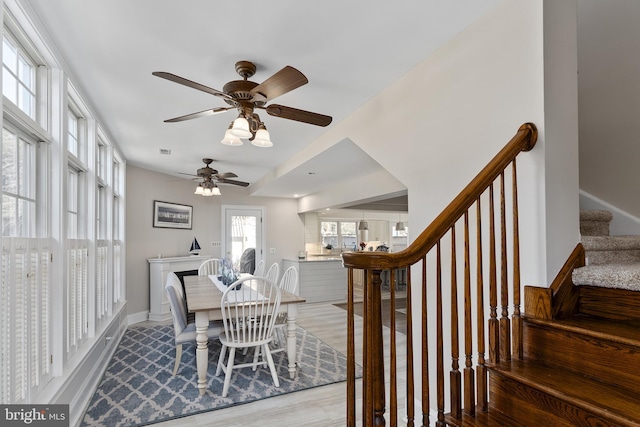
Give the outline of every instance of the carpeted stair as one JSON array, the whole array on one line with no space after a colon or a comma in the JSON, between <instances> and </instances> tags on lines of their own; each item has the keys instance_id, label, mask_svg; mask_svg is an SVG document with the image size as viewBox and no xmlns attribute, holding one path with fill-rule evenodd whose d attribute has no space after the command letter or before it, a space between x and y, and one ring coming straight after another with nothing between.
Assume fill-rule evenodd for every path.
<instances>
[{"instance_id":1,"label":"carpeted stair","mask_svg":"<svg viewBox=\"0 0 640 427\"><path fill-rule=\"evenodd\" d=\"M610 236L609 225L613 215L607 211L580 211L580 229L582 237L582 244L585 249L587 266L574 270L572 278L575 285L582 285L622 289L634 291L640 291L640 236Z\"/></svg>"}]
</instances>

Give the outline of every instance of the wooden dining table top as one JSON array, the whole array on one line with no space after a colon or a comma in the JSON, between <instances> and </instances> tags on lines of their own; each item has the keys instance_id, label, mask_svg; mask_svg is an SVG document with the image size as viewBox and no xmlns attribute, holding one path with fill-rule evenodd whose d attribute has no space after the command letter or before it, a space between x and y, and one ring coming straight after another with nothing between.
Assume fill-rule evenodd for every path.
<instances>
[{"instance_id":1,"label":"wooden dining table top","mask_svg":"<svg viewBox=\"0 0 640 427\"><path fill-rule=\"evenodd\" d=\"M222 291L216 286L208 276L197 276L184 276L183 278L185 287L186 297L189 312L207 311L214 310L221 310L221 305ZM307 300L301 297L281 289L281 305L303 303Z\"/></svg>"}]
</instances>

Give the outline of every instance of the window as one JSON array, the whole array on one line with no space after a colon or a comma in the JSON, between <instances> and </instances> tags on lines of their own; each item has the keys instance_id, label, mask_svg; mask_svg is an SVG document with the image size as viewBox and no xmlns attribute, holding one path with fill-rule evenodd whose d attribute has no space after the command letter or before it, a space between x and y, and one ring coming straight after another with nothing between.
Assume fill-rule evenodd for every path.
<instances>
[{"instance_id":1,"label":"window","mask_svg":"<svg viewBox=\"0 0 640 427\"><path fill-rule=\"evenodd\" d=\"M97 145L96 162L96 171L98 178L103 182L106 178L105 170L106 164L106 146L103 141L99 140Z\"/></svg>"},{"instance_id":2,"label":"window","mask_svg":"<svg viewBox=\"0 0 640 427\"><path fill-rule=\"evenodd\" d=\"M2 153L2 235L8 237L35 237L36 214L35 185L35 143L30 142L10 129L3 127Z\"/></svg>"},{"instance_id":3,"label":"window","mask_svg":"<svg viewBox=\"0 0 640 427\"><path fill-rule=\"evenodd\" d=\"M67 238L74 239L78 238L79 206L79 176L79 172L70 168L68 172L67 185Z\"/></svg>"},{"instance_id":4,"label":"window","mask_svg":"<svg viewBox=\"0 0 640 427\"><path fill-rule=\"evenodd\" d=\"M342 248L350 250L354 249L357 243L357 225L355 221L341 221L336 220L332 221L321 221L320 223L322 242L323 247L330 245L335 248Z\"/></svg>"},{"instance_id":5,"label":"window","mask_svg":"<svg viewBox=\"0 0 640 427\"><path fill-rule=\"evenodd\" d=\"M67 147L68 151L75 156L79 158L79 123L78 118L75 113L71 110L69 110L68 115L68 124Z\"/></svg>"},{"instance_id":6,"label":"window","mask_svg":"<svg viewBox=\"0 0 640 427\"><path fill-rule=\"evenodd\" d=\"M51 324L50 299L50 252L48 238L37 238L45 233L46 221L38 220L37 215L47 216L46 203L37 203L48 190L42 187L39 194L36 185L40 173L47 173L45 166L39 169L35 166L47 163L38 159L39 154L38 145L22 132L7 124L3 127L2 144L2 219L3 223L0 294L0 370L0 401L15 403L26 402L41 389L50 376L50 328ZM41 154L46 157L46 149ZM38 230L39 223L42 229Z\"/></svg>"},{"instance_id":7,"label":"window","mask_svg":"<svg viewBox=\"0 0 640 427\"><path fill-rule=\"evenodd\" d=\"M21 110L34 120L36 119L36 80L35 65L13 39L9 35L5 33L3 39L3 95L7 98Z\"/></svg>"}]
</instances>

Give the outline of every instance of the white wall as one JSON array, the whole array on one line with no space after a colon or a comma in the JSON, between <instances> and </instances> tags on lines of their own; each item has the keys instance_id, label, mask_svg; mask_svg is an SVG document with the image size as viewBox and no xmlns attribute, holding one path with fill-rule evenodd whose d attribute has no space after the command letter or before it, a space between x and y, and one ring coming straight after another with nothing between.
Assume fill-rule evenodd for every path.
<instances>
[{"instance_id":1,"label":"white wall","mask_svg":"<svg viewBox=\"0 0 640 427\"><path fill-rule=\"evenodd\" d=\"M265 218L266 248L276 248L276 254L265 254L267 265L274 262L281 262L281 258L296 258L298 250L304 250L304 224L297 212L297 200L249 196L246 188L230 186L221 186L222 196L204 197L193 194L196 184L191 181L127 165L127 206L126 215L127 237L127 252L126 267L128 315L139 315L149 310L149 268L147 260L160 254L164 257L188 255L191 242L195 235L203 249L201 254L221 257L220 248L211 248L211 241L221 241L221 205L244 205L265 207ZM193 230L187 230L156 228L152 226L153 200L183 204L193 206Z\"/></svg>"},{"instance_id":2,"label":"white wall","mask_svg":"<svg viewBox=\"0 0 640 427\"><path fill-rule=\"evenodd\" d=\"M522 253L522 283L547 287L578 240L577 135L577 101L575 0L553 2L527 1L505 1L345 120L335 125L310 147L298 154L298 158L309 156L346 138L354 142L408 188L412 239L429 224L455 196L506 143L522 123L533 122L539 129L539 141L534 150L517 160L521 189L520 202ZM309 205L322 206L321 193Z\"/></svg>"},{"instance_id":3,"label":"white wall","mask_svg":"<svg viewBox=\"0 0 640 427\"><path fill-rule=\"evenodd\" d=\"M640 86L637 79L640 73L640 25L640 3L636 0L578 0L578 46L579 86L580 188L599 199L617 207L635 217L640 217L640 200L638 186L640 171L638 164L640 157L640 146L637 135L637 124L640 111Z\"/></svg>"}]
</instances>

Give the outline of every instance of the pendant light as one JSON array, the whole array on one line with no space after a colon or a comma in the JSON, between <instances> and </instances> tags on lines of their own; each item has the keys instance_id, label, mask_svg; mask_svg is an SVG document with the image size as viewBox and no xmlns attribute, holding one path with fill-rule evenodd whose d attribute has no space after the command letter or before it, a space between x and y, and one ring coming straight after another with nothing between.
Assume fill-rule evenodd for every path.
<instances>
[{"instance_id":1,"label":"pendant light","mask_svg":"<svg viewBox=\"0 0 640 427\"><path fill-rule=\"evenodd\" d=\"M399 213L399 221L397 222L395 227L396 231L403 231L405 230L405 226L403 222L401 221L401 217Z\"/></svg>"},{"instance_id":2,"label":"pendant light","mask_svg":"<svg viewBox=\"0 0 640 427\"><path fill-rule=\"evenodd\" d=\"M360 231L369 230L367 221L364 220L364 211L363 214L363 219L359 222L358 226L358 230Z\"/></svg>"}]
</instances>

